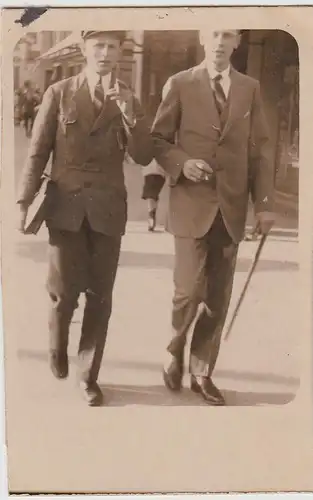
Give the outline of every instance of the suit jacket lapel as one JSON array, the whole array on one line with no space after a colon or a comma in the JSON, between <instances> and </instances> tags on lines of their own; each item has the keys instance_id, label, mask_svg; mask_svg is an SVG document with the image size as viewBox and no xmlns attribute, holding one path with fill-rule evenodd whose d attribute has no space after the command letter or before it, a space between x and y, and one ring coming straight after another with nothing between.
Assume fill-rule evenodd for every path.
<instances>
[{"instance_id":1,"label":"suit jacket lapel","mask_svg":"<svg viewBox=\"0 0 313 500\"><path fill-rule=\"evenodd\" d=\"M207 69L204 65L201 65L196 68L198 83L198 88L195 92L199 92L200 101L203 107L202 112L207 116L211 126L213 129L221 131L221 123L219 115L216 106L213 92L209 75Z\"/></svg>"},{"instance_id":2,"label":"suit jacket lapel","mask_svg":"<svg viewBox=\"0 0 313 500\"><path fill-rule=\"evenodd\" d=\"M93 103L90 94L87 78L85 72L83 72L78 75L74 81L73 92L70 104L70 110L76 112L78 121L83 129L89 132L96 130L108 123L120 113L120 111L115 101L111 101L106 97L104 105L99 115L96 116Z\"/></svg>"},{"instance_id":3,"label":"suit jacket lapel","mask_svg":"<svg viewBox=\"0 0 313 500\"><path fill-rule=\"evenodd\" d=\"M222 131L222 138L226 135L238 117L242 116L244 108L244 102L246 99L246 95L244 81L241 74L232 68L231 69L230 74L230 78L231 82L228 100L228 107L227 105L225 111L228 114L225 125Z\"/></svg>"},{"instance_id":4,"label":"suit jacket lapel","mask_svg":"<svg viewBox=\"0 0 313 500\"><path fill-rule=\"evenodd\" d=\"M104 126L114 119L117 115L120 115L120 110L118 106L115 101L111 100L107 97L105 99L104 105L100 113L93 123L91 131L93 131L99 129L99 128Z\"/></svg>"},{"instance_id":5,"label":"suit jacket lapel","mask_svg":"<svg viewBox=\"0 0 313 500\"><path fill-rule=\"evenodd\" d=\"M83 72L76 76L76 80L74 83L74 89L70 105L77 110L77 119L79 123L84 130L90 130L95 119L94 107L92 102L88 85L87 78Z\"/></svg>"}]
</instances>

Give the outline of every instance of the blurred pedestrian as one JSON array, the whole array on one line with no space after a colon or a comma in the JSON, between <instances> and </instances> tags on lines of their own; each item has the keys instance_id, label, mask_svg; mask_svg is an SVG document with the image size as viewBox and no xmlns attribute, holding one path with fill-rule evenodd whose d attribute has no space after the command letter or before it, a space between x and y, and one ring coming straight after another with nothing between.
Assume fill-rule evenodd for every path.
<instances>
[{"instance_id":1,"label":"blurred pedestrian","mask_svg":"<svg viewBox=\"0 0 313 500\"><path fill-rule=\"evenodd\" d=\"M22 96L22 92L20 89L16 89L14 93L14 124L16 125L20 125L22 120L22 101L21 103Z\"/></svg>"},{"instance_id":2,"label":"blurred pedestrian","mask_svg":"<svg viewBox=\"0 0 313 500\"><path fill-rule=\"evenodd\" d=\"M154 158L151 163L147 166L143 167L142 171L144 178L143 188L142 195L142 199L147 200L148 222L148 229L151 233L155 230L156 224L156 218L158 206L159 198L160 194L165 183L165 173L162 167L158 163Z\"/></svg>"},{"instance_id":3,"label":"blurred pedestrian","mask_svg":"<svg viewBox=\"0 0 313 500\"><path fill-rule=\"evenodd\" d=\"M22 113L26 137L30 137L31 135L35 117L35 109L38 104L38 98L37 98L34 90L30 81L26 80L23 87L22 92L22 97L21 101L22 109Z\"/></svg>"},{"instance_id":4,"label":"blurred pedestrian","mask_svg":"<svg viewBox=\"0 0 313 500\"><path fill-rule=\"evenodd\" d=\"M34 115L34 120L35 120L39 110L42 99L42 96L40 91L37 87L35 90L36 107L35 105L34 111L35 117Z\"/></svg>"}]
</instances>

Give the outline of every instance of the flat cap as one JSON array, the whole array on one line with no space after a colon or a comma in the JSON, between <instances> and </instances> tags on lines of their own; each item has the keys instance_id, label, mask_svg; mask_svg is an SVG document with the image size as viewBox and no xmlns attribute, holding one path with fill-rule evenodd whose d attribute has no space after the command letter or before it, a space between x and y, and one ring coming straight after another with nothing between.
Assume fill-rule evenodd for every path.
<instances>
[{"instance_id":1,"label":"flat cap","mask_svg":"<svg viewBox=\"0 0 313 500\"><path fill-rule=\"evenodd\" d=\"M82 39L84 40L95 37L96 36L100 34L106 34L118 39L122 44L125 40L126 36L126 31L117 31L113 30L111 31L82 31L81 34Z\"/></svg>"}]
</instances>

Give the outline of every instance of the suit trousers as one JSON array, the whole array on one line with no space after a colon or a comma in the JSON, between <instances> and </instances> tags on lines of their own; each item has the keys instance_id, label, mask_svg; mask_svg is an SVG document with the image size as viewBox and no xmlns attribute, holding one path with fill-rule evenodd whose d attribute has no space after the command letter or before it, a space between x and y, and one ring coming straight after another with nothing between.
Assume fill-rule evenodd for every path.
<instances>
[{"instance_id":1,"label":"suit trousers","mask_svg":"<svg viewBox=\"0 0 313 500\"><path fill-rule=\"evenodd\" d=\"M217 214L210 229L205 236L199 239L175 237L175 245L174 292L172 316L172 338L167 350L174 356L182 356L186 342L188 331L197 316L192 336L190 352L189 370L193 375L211 376L217 360L223 327L225 322L232 292L234 274L238 250L238 245L233 242L226 228L220 210Z\"/></svg>"},{"instance_id":2,"label":"suit trousers","mask_svg":"<svg viewBox=\"0 0 313 500\"><path fill-rule=\"evenodd\" d=\"M66 352L68 344L69 330L74 311L77 307L80 294L85 293L85 306L78 352L79 366L79 375L85 382L92 382L97 380L101 364L112 306L112 296L119 258L121 242L121 236L109 236L92 230L86 218L79 231L75 232L49 228L49 268L47 286L50 299L49 331L50 337L50 349L60 352Z\"/></svg>"}]
</instances>

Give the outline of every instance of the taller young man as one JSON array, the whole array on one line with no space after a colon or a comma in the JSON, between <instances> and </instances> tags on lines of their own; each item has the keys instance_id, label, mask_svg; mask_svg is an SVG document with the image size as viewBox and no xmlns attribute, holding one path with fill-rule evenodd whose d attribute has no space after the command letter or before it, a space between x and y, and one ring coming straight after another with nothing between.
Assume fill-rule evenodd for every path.
<instances>
[{"instance_id":1,"label":"taller young man","mask_svg":"<svg viewBox=\"0 0 313 500\"><path fill-rule=\"evenodd\" d=\"M173 391L181 389L184 364L184 351L187 333L201 305L200 312L192 335L190 359L191 389L198 393L208 404L221 405L225 403L223 396L213 382L211 377L217 360L222 332L230 300L238 246L244 234L249 194L251 191L258 226L262 233L268 233L274 221L273 210L274 172L269 153L269 139L261 102L259 82L234 70L230 62L232 52L238 46L240 36L237 30L211 31L200 33L205 53L205 60L198 66L175 75L169 79L164 89L163 100L158 110L152 130L156 151L156 159L170 176L171 184L169 205L168 228L175 238L174 294L172 316L172 337L167 349L168 357L163 373L166 386Z\"/></svg>"}]
</instances>

